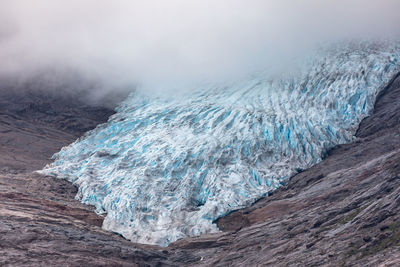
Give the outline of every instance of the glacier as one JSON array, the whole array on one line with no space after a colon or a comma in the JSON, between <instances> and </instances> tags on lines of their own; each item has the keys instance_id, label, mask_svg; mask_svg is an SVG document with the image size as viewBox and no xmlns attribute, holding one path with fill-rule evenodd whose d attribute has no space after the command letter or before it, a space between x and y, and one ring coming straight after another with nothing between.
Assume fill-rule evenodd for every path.
<instances>
[{"instance_id":1,"label":"glacier","mask_svg":"<svg viewBox=\"0 0 400 267\"><path fill-rule=\"evenodd\" d=\"M241 81L223 86L205 83L194 90L181 95L163 96L134 92L121 104L107 123L100 125L54 155L54 162L45 167L41 173L69 180L79 188L76 198L84 203L95 206L97 212L106 214L103 228L120 234L131 241L164 246L181 238L219 231L214 221L232 211L247 206L284 184L293 175L320 162L329 149L338 144L351 142L361 120L372 112L377 94L400 69L400 51L397 45L365 43L334 46L316 53L305 61L300 71L281 78L274 78L266 72L257 73Z\"/></svg>"}]
</instances>

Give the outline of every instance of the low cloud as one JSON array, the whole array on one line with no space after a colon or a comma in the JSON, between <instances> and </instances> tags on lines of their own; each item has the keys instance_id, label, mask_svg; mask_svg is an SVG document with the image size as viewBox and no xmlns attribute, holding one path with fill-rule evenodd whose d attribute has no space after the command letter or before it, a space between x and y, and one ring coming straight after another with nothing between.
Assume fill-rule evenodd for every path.
<instances>
[{"instance_id":1,"label":"low cloud","mask_svg":"<svg viewBox=\"0 0 400 267\"><path fill-rule=\"evenodd\" d=\"M93 96L107 94L116 90L122 92L138 88L145 90L156 90L174 88L190 88L192 84L204 80L221 80L235 78L276 64L325 42L351 38L356 39L395 38L399 36L400 15L400 0L306 0L300 1L288 0L110 0L1 0L0 7L0 75L4 77L16 77L21 80L49 75L58 79L61 75L51 73L73 73L95 85Z\"/></svg>"}]
</instances>

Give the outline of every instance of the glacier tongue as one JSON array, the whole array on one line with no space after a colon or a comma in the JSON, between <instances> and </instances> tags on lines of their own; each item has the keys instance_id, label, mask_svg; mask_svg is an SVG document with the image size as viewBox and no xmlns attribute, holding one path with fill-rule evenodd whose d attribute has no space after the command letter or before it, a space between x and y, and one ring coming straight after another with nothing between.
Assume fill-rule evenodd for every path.
<instances>
[{"instance_id":1,"label":"glacier tongue","mask_svg":"<svg viewBox=\"0 0 400 267\"><path fill-rule=\"evenodd\" d=\"M180 238L218 231L213 221L231 211L250 204L280 186L300 169L305 169L319 162L326 152L335 145L351 141L360 121L371 112L377 94L400 67L400 55L397 46L366 44L321 52L306 65L301 73L286 79L271 79L265 74L257 74L245 81L226 87L205 86L194 92L184 96L166 97L155 97L133 94L117 108L117 112L107 123L99 126L54 156L55 161L41 172L67 179L79 187L77 198L87 204L94 205L99 213L107 213L103 226L107 230L114 231L135 242L166 245Z\"/></svg>"}]
</instances>

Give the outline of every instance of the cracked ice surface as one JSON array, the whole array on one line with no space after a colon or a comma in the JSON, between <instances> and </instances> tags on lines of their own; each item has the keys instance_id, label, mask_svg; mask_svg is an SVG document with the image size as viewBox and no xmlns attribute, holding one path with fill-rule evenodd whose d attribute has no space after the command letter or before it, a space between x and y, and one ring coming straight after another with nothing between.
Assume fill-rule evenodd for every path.
<instances>
[{"instance_id":1,"label":"cracked ice surface","mask_svg":"<svg viewBox=\"0 0 400 267\"><path fill-rule=\"evenodd\" d=\"M338 144L351 141L360 121L372 111L377 93L399 69L400 56L398 47L389 45L362 44L321 51L305 64L301 72L284 79L270 79L266 73L261 73L239 83L222 87L206 85L191 93L174 97L152 97L134 93L117 108L117 113L111 117L108 123L99 126L54 156L55 162L46 167L42 172L69 180L79 187L77 198L87 204L94 205L99 213L107 213L103 226L107 230L114 231L135 242L164 245L186 236L195 236L205 233L219 231L213 221L233 210L249 205L281 185L300 169L305 169L319 162L327 150Z\"/></svg>"}]
</instances>

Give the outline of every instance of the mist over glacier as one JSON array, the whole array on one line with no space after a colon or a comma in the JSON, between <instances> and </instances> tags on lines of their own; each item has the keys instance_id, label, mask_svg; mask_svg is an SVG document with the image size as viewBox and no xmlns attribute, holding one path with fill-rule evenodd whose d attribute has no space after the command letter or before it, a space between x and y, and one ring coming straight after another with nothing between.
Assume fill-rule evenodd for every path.
<instances>
[{"instance_id":1,"label":"mist over glacier","mask_svg":"<svg viewBox=\"0 0 400 267\"><path fill-rule=\"evenodd\" d=\"M13 77L16 81L38 79L48 82L50 91L53 83L52 78L55 71L59 80L63 79L62 74L69 78L69 71L80 75L82 81L96 84L90 88L92 98L109 92L138 90L164 93L193 90L193 85L205 80L224 83L235 79L239 80L256 71L274 68L276 73L288 69L292 64L292 59L313 50L325 42L347 39L398 38L400 19L397 12L400 8L400 2L396 0L330 0L326 1L310 0L295 1L287 0L195 0L191 1L179 0L135 0L131 1L119 0L112 1L100 0L37 0L33 3L22 0L3 0L0 4L0 77ZM85 84L79 83L66 89L79 88Z\"/></svg>"},{"instance_id":2,"label":"mist over glacier","mask_svg":"<svg viewBox=\"0 0 400 267\"><path fill-rule=\"evenodd\" d=\"M27 84L38 81L40 89L68 91L87 89L87 101L102 101L104 95L117 92L130 94L107 124L101 125L55 155L55 162L41 172L66 179L79 186L78 200L95 206L98 213L107 213L103 227L136 242L165 245L180 238L218 231L212 221L231 211L248 205L280 186L292 175L319 162L328 149L337 144L351 141L359 122L371 112L376 95L399 68L399 50L396 41L400 34L399 1L395 0L305 0L301 1L279 0L192 0L137 0L133 1L77 0L38 0L33 3L22 0L3 0L0 4L0 81Z\"/></svg>"}]
</instances>

